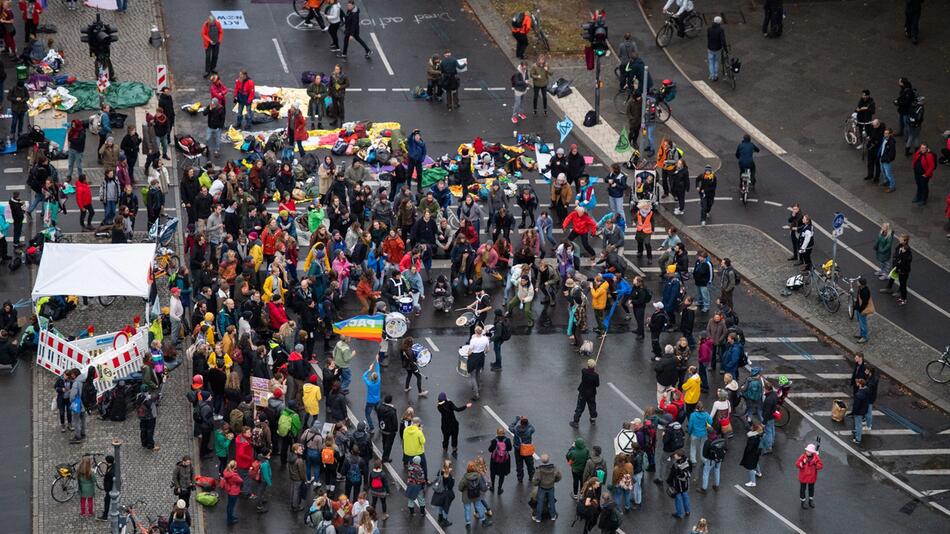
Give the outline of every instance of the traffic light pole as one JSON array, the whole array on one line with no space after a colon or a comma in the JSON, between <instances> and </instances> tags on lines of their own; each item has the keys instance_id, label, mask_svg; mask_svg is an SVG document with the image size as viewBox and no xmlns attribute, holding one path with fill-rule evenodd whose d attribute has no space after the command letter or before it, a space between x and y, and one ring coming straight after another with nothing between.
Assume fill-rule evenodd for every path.
<instances>
[{"instance_id":1,"label":"traffic light pole","mask_svg":"<svg viewBox=\"0 0 950 534\"><path fill-rule=\"evenodd\" d=\"M599 124L600 110L601 84L601 55L595 55L595 94L594 109L595 119L594 124Z\"/></svg>"},{"instance_id":2,"label":"traffic light pole","mask_svg":"<svg viewBox=\"0 0 950 534\"><path fill-rule=\"evenodd\" d=\"M638 137L638 150L641 155L642 160L644 152L643 147L647 135L646 128L646 115L647 105L646 107L647 97L645 88L641 88L641 126L640 124L641 133ZM643 85L648 85L647 80L649 79L648 66L644 65L643 74Z\"/></svg>"}]
</instances>

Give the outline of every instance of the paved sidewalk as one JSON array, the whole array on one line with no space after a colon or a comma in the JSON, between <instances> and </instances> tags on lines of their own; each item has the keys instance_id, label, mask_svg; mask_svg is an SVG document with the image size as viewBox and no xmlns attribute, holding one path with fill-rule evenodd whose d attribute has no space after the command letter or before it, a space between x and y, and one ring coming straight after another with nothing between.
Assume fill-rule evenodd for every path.
<instances>
[{"instance_id":1,"label":"paved sidewalk","mask_svg":"<svg viewBox=\"0 0 950 534\"><path fill-rule=\"evenodd\" d=\"M762 0L720 0L714 4L697 2L697 9L709 23L717 13L724 17L724 29L733 54L743 62L736 90L710 81L710 86L726 101L785 150L796 155L834 182L914 237L911 244L947 265L950 254L945 199L950 189L950 168L940 165L931 183L930 202L922 209L910 203L915 190L909 158L903 156L904 138L898 138L898 156L893 165L899 191L886 195L881 188L863 180L867 170L860 153L844 143L843 124L866 87L876 101L877 115L885 124L897 127L897 114L892 102L897 95L897 79L905 75L926 98L926 112L920 140L937 150L944 145L941 132L950 128L950 72L945 68L950 58L950 45L943 26L950 15L950 2L925 2L919 44L915 47L903 34L903 2L888 0L817 2L784 2L787 14L781 39L765 39L761 32ZM692 80L705 80L707 76L705 33L692 40L675 39L666 49ZM655 30L662 22L662 0L641 0ZM848 31L832 31L827 21L845 21ZM655 47L651 39L644 46Z\"/></svg>"}]
</instances>

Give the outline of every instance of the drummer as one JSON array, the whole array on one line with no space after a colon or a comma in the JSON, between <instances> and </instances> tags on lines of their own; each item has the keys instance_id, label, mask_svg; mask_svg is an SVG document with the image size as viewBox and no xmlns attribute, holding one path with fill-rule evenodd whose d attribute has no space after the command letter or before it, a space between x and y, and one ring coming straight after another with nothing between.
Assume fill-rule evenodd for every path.
<instances>
[{"instance_id":1,"label":"drummer","mask_svg":"<svg viewBox=\"0 0 950 534\"><path fill-rule=\"evenodd\" d=\"M398 270L394 270L391 275L384 283L382 293L388 305L390 310L399 310L399 300L403 297L411 297L409 286L402 277L402 273Z\"/></svg>"},{"instance_id":2,"label":"drummer","mask_svg":"<svg viewBox=\"0 0 950 534\"><path fill-rule=\"evenodd\" d=\"M480 326L484 327L488 317L488 312L492 311L491 298L483 288L478 288L475 294L475 301L464 309L472 311L475 315L475 322L470 325L470 337L474 334L476 327Z\"/></svg>"}]
</instances>

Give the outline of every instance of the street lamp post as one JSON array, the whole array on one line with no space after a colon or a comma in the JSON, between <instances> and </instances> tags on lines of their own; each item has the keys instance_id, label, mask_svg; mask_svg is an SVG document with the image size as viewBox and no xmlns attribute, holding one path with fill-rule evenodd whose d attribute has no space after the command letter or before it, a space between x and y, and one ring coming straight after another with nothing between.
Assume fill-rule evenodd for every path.
<instances>
[{"instance_id":1,"label":"street lamp post","mask_svg":"<svg viewBox=\"0 0 950 534\"><path fill-rule=\"evenodd\" d=\"M110 510L109 515L111 527L111 534L120 534L119 517L119 502L122 482L121 473L121 449L122 441L116 438L112 442L114 449L114 464L113 469L114 481L112 489L109 494L110 498Z\"/></svg>"},{"instance_id":2,"label":"street lamp post","mask_svg":"<svg viewBox=\"0 0 950 534\"><path fill-rule=\"evenodd\" d=\"M640 136L638 136L638 150L640 153L642 161L644 153L643 146L646 141L647 133L646 125L647 101L646 88L647 80L649 79L648 66L644 65L643 70L643 81L640 88L641 94L641 113Z\"/></svg>"}]
</instances>

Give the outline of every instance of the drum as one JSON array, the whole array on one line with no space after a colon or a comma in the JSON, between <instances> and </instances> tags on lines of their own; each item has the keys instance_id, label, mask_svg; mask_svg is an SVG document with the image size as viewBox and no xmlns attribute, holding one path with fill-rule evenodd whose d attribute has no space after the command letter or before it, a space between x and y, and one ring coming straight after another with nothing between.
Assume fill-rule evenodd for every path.
<instances>
[{"instance_id":1,"label":"drum","mask_svg":"<svg viewBox=\"0 0 950 534\"><path fill-rule=\"evenodd\" d=\"M459 356L458 360L457 369L458 374L464 377L469 377L468 366L468 359L470 351L470 347L466 345L459 348Z\"/></svg>"},{"instance_id":2,"label":"drum","mask_svg":"<svg viewBox=\"0 0 950 534\"><path fill-rule=\"evenodd\" d=\"M470 311L466 311L460 316L456 320L456 325L462 327L471 327L476 321L476 316L474 312Z\"/></svg>"},{"instance_id":3,"label":"drum","mask_svg":"<svg viewBox=\"0 0 950 534\"><path fill-rule=\"evenodd\" d=\"M405 316L398 312L393 312L385 315L384 328L385 333L389 338L396 339L403 337L406 333L408 329L408 322Z\"/></svg>"},{"instance_id":4,"label":"drum","mask_svg":"<svg viewBox=\"0 0 950 534\"><path fill-rule=\"evenodd\" d=\"M403 314L409 314L413 312L413 301L412 297L408 296L404 296L397 299L398 303L399 312Z\"/></svg>"},{"instance_id":5,"label":"drum","mask_svg":"<svg viewBox=\"0 0 950 534\"><path fill-rule=\"evenodd\" d=\"M415 356L417 365L421 368L429 364L431 360L431 352L421 344L417 343L412 345L411 349Z\"/></svg>"}]
</instances>

